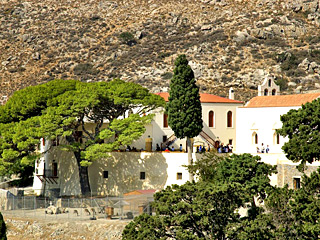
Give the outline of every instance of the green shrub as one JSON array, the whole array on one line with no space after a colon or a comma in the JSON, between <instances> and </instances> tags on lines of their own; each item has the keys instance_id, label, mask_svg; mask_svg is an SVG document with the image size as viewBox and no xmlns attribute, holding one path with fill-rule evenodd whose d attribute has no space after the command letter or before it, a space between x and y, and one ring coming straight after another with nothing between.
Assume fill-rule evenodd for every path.
<instances>
[{"instance_id":1,"label":"green shrub","mask_svg":"<svg viewBox=\"0 0 320 240\"><path fill-rule=\"evenodd\" d=\"M158 57L161 59L163 59L170 56L171 54L168 52L162 52L158 54Z\"/></svg>"},{"instance_id":2,"label":"green shrub","mask_svg":"<svg viewBox=\"0 0 320 240\"><path fill-rule=\"evenodd\" d=\"M120 34L119 37L122 43L131 46L136 44L136 42L132 33L128 32L124 32Z\"/></svg>"},{"instance_id":3,"label":"green shrub","mask_svg":"<svg viewBox=\"0 0 320 240\"><path fill-rule=\"evenodd\" d=\"M171 72L167 72L161 75L163 79L167 79L165 80L170 79L171 79L173 75Z\"/></svg>"},{"instance_id":4,"label":"green shrub","mask_svg":"<svg viewBox=\"0 0 320 240\"><path fill-rule=\"evenodd\" d=\"M299 60L296 56L292 54L288 54L283 62L282 61L281 68L282 70L287 71L294 68L298 68L296 67L298 66L300 62Z\"/></svg>"},{"instance_id":5,"label":"green shrub","mask_svg":"<svg viewBox=\"0 0 320 240\"><path fill-rule=\"evenodd\" d=\"M316 62L319 63L320 63L320 50L312 50L310 53L311 60Z\"/></svg>"},{"instance_id":6,"label":"green shrub","mask_svg":"<svg viewBox=\"0 0 320 240\"><path fill-rule=\"evenodd\" d=\"M6 226L5 222L1 213L0 214L0 240L7 240L6 233Z\"/></svg>"},{"instance_id":7,"label":"green shrub","mask_svg":"<svg viewBox=\"0 0 320 240\"><path fill-rule=\"evenodd\" d=\"M96 75L99 71L93 68L93 65L89 63L81 63L77 65L74 69L74 74L77 75L82 75L87 74Z\"/></svg>"},{"instance_id":8,"label":"green shrub","mask_svg":"<svg viewBox=\"0 0 320 240\"><path fill-rule=\"evenodd\" d=\"M282 91L287 89L288 87L288 83L287 79L282 78L277 80L276 79L275 83L280 86L280 90Z\"/></svg>"}]
</instances>

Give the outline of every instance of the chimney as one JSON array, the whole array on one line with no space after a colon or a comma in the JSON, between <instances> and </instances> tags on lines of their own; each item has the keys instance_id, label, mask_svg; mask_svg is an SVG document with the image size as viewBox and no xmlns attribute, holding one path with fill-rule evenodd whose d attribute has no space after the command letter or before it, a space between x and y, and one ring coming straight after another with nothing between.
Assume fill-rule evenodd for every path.
<instances>
[{"instance_id":1,"label":"chimney","mask_svg":"<svg viewBox=\"0 0 320 240\"><path fill-rule=\"evenodd\" d=\"M229 90L229 99L235 100L234 99L234 89L231 87Z\"/></svg>"}]
</instances>

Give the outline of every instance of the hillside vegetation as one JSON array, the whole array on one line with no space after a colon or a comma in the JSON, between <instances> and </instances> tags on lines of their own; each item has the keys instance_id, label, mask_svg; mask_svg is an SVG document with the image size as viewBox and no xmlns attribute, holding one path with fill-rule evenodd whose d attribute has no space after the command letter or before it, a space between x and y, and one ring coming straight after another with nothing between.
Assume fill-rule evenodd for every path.
<instances>
[{"instance_id":1,"label":"hillside vegetation","mask_svg":"<svg viewBox=\"0 0 320 240\"><path fill-rule=\"evenodd\" d=\"M147 1L135 0L96 1L92 0L70 0L66 1L40 0L23 1L17 0L0 0L0 96L3 100L17 90L27 86L45 82L55 79L78 79L82 81L108 81L116 77L141 84L154 92L166 89L172 76L174 59L181 53L186 54L195 73L200 91L225 96L231 86L235 89L237 99L246 100L255 95L257 87L268 73L273 75L286 93L314 90L320 89L319 73L320 69L320 4L318 0L191 0L151 0Z\"/></svg>"}]
</instances>

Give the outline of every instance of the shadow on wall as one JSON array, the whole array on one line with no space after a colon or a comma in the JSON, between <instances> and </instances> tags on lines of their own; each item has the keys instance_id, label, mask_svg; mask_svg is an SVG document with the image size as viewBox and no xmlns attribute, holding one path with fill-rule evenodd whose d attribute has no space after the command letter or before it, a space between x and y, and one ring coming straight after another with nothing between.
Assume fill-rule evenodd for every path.
<instances>
[{"instance_id":1,"label":"shadow on wall","mask_svg":"<svg viewBox=\"0 0 320 240\"><path fill-rule=\"evenodd\" d=\"M81 194L81 191L79 179L79 173L77 164L76 159L73 152L64 151L56 147L49 153L49 161L51 164L53 160L58 161L59 177L58 182L58 186L56 186L60 188L60 195L63 196L76 196ZM55 186L50 186L53 187Z\"/></svg>"},{"instance_id":2,"label":"shadow on wall","mask_svg":"<svg viewBox=\"0 0 320 240\"><path fill-rule=\"evenodd\" d=\"M203 131L213 139L216 140L218 136L217 136L213 133L211 128L209 128L209 127L204 121L203 123L203 127L202 131Z\"/></svg>"},{"instance_id":3,"label":"shadow on wall","mask_svg":"<svg viewBox=\"0 0 320 240\"><path fill-rule=\"evenodd\" d=\"M165 158L162 153L118 152L113 152L108 159L96 161L89 168L89 174L91 189L93 195L120 195L134 190L155 189L163 189L166 183L168 177L167 172L168 165Z\"/></svg>"}]
</instances>

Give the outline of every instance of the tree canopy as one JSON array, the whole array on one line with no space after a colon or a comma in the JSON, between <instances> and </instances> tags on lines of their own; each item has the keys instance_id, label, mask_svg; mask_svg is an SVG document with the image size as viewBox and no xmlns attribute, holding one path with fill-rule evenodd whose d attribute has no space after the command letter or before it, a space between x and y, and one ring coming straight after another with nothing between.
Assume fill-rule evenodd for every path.
<instances>
[{"instance_id":1,"label":"tree canopy","mask_svg":"<svg viewBox=\"0 0 320 240\"><path fill-rule=\"evenodd\" d=\"M307 162L311 163L315 161L319 161L320 157L320 136L319 132L320 126L320 98L304 105L299 109L295 110L295 109L290 110L288 113L281 116L281 120L283 124L282 128L277 131L282 136L290 138L282 147L288 159L294 162L298 162L301 161L301 168Z\"/></svg>"},{"instance_id":2,"label":"tree canopy","mask_svg":"<svg viewBox=\"0 0 320 240\"><path fill-rule=\"evenodd\" d=\"M265 202L267 211L272 215L272 223L275 228L275 239L288 239L292 240L297 239L306 240L319 239L320 231L319 220L320 222L320 181L319 183L320 175L320 168L318 170L312 173L309 177L305 175L302 178L301 188L294 191L290 189L286 186L282 188L275 188L273 192L270 194Z\"/></svg>"},{"instance_id":3,"label":"tree canopy","mask_svg":"<svg viewBox=\"0 0 320 240\"><path fill-rule=\"evenodd\" d=\"M87 169L95 159L105 158L110 151L129 144L134 140L139 138L145 130L145 124L151 121L153 116L150 111L165 104L164 100L157 95L152 94L146 89L136 84L117 79L110 82L103 82L85 83L73 80L56 80L43 84L26 88L16 92L13 95L5 105L0 107L0 173L3 174L24 172L28 167L33 165L35 159L39 157L36 150L40 138L44 137L48 140L53 140L59 137L65 139L66 143L60 148L73 152L78 162L82 194L90 192ZM81 136L84 141L79 141ZM129 111L135 113L129 115ZM80 137L78 131L82 132Z\"/></svg>"},{"instance_id":4,"label":"tree canopy","mask_svg":"<svg viewBox=\"0 0 320 240\"><path fill-rule=\"evenodd\" d=\"M222 240L231 239L246 240L250 239L261 240L308 240L319 239L320 231L320 168L309 176L303 175L300 189L293 190L285 186L281 188L271 186L267 177L275 171L275 167L261 162L259 158L247 154L226 156L226 158L211 154L196 162L194 166L188 166L198 178L199 182L188 182L181 186L175 185L155 194L154 206L156 214L152 216L146 215L141 215L128 224L123 232L123 239L145 239L147 235L149 239L213 239ZM264 207L257 207L248 202L252 196L260 196L264 199ZM240 207L244 207L248 210L248 214L239 214Z\"/></svg>"},{"instance_id":5,"label":"tree canopy","mask_svg":"<svg viewBox=\"0 0 320 240\"><path fill-rule=\"evenodd\" d=\"M192 147L191 138L198 136L203 127L202 116L202 108L200 100L199 88L196 83L193 71L189 65L185 55L180 55L175 61L174 75L173 76L170 83L169 97L169 101L166 106L166 111L168 115L168 123L172 130L173 130L176 137L181 139L186 137L187 139L188 165L192 165ZM193 180L192 174L190 174L189 179Z\"/></svg>"},{"instance_id":6,"label":"tree canopy","mask_svg":"<svg viewBox=\"0 0 320 240\"><path fill-rule=\"evenodd\" d=\"M232 155L226 158L218 156L214 154L209 154L204 158L196 162L194 166L189 166L189 171L193 172L198 178L199 182L188 182L182 186L175 185L155 194L155 201L153 205L156 212L155 216L147 216L135 218L126 228L123 233L123 239L143 239L146 233L150 233L152 239L156 239L156 234L159 239L217 239L221 240L228 239L270 239L265 236L273 236L273 231L266 234L262 232L272 226L267 215L263 215L263 209L252 205L252 197L257 196L266 197L265 191L271 191L272 189L268 176L275 172L275 167L261 162L259 157L255 157L249 154L237 155ZM247 207L249 210L254 209L255 213L248 216L240 216L239 211L240 207ZM148 227L145 223L145 221L153 223ZM265 187L259 188L257 185ZM241 235L238 234L241 229ZM268 220L267 222L259 222Z\"/></svg>"},{"instance_id":7,"label":"tree canopy","mask_svg":"<svg viewBox=\"0 0 320 240\"><path fill-rule=\"evenodd\" d=\"M187 137L192 138L199 135L202 130L203 126L202 119L202 111L199 92L199 88L196 83L193 71L189 65L185 55L180 55L175 61L174 75L173 76L170 83L169 97L169 101L166 107L166 110L168 114L168 123L171 128L175 134L179 138L183 138Z\"/></svg>"}]
</instances>

